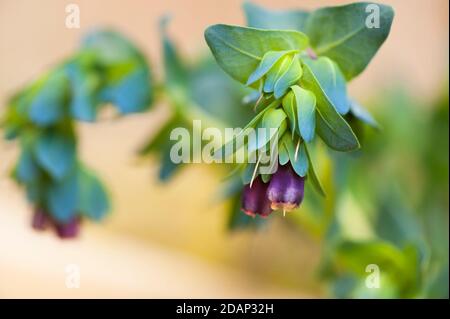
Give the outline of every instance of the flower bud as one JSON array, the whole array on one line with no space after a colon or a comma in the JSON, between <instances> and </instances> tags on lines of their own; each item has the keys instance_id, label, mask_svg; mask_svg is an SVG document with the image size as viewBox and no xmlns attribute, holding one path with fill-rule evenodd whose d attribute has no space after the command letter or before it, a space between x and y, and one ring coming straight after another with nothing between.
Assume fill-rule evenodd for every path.
<instances>
[{"instance_id":1,"label":"flower bud","mask_svg":"<svg viewBox=\"0 0 450 319\"><path fill-rule=\"evenodd\" d=\"M275 210L291 211L299 206L303 199L304 193L304 178L297 175L289 163L283 166L280 165L276 173L272 175L270 183L267 190L268 199L270 200L272 209Z\"/></svg>"}]
</instances>

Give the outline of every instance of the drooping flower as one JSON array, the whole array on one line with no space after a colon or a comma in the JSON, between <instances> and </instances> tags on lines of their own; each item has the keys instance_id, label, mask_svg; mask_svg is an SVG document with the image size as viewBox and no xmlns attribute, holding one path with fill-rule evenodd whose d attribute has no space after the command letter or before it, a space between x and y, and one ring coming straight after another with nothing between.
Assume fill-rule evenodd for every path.
<instances>
[{"instance_id":1,"label":"drooping flower","mask_svg":"<svg viewBox=\"0 0 450 319\"><path fill-rule=\"evenodd\" d=\"M290 211L298 207L302 201L304 196L304 178L297 175L289 163L282 166L280 165L276 173L272 175L267 191L268 198L271 203L271 208L274 210Z\"/></svg>"},{"instance_id":2,"label":"drooping flower","mask_svg":"<svg viewBox=\"0 0 450 319\"><path fill-rule=\"evenodd\" d=\"M246 214L250 216L254 217L258 215L262 217L267 217L272 211L270 202L267 196L268 183L264 183L258 175L253 181L253 183L245 185L244 188L242 198L242 211Z\"/></svg>"},{"instance_id":3,"label":"drooping flower","mask_svg":"<svg viewBox=\"0 0 450 319\"><path fill-rule=\"evenodd\" d=\"M58 237L62 239L69 239L78 237L80 229L80 225L82 220L80 216L74 216L67 222L62 223L62 222L56 220L44 209L40 207L35 207L32 218L31 225L33 229L41 231L46 230L50 228L54 229Z\"/></svg>"},{"instance_id":4,"label":"drooping flower","mask_svg":"<svg viewBox=\"0 0 450 319\"><path fill-rule=\"evenodd\" d=\"M81 220L82 219L78 216L74 216L69 222L63 223L56 223L55 226L56 232L59 238L64 239L75 238L78 236L80 228Z\"/></svg>"},{"instance_id":5,"label":"drooping flower","mask_svg":"<svg viewBox=\"0 0 450 319\"><path fill-rule=\"evenodd\" d=\"M38 207L34 209L34 210L32 218L32 228L37 230L41 230L41 231L46 229L52 224L52 220L48 214L44 209Z\"/></svg>"}]
</instances>

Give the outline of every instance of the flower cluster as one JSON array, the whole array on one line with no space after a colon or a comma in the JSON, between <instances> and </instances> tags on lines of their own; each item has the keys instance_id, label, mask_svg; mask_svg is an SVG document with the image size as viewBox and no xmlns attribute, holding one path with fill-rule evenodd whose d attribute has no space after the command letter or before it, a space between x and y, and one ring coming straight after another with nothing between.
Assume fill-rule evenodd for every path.
<instances>
[{"instance_id":1,"label":"flower cluster","mask_svg":"<svg viewBox=\"0 0 450 319\"><path fill-rule=\"evenodd\" d=\"M246 142L248 158L261 158L261 154L269 152L270 156L278 159L278 168L272 173L265 172L259 162L249 163L243 168L244 188L242 199L242 209L247 215L267 217L273 210L291 211L297 208L303 200L305 181L309 181L321 195L325 194L314 170L310 151L318 135L329 148L340 151L351 151L359 148L359 141L344 117L354 109L351 101L347 95L345 76L336 62L327 56L321 56L314 51L306 34L298 31L270 30L224 25L215 25L208 28L205 33L206 40L220 66L234 78L254 90L253 94L256 114L254 118L243 130L256 128L268 131L276 131L276 134L267 134L256 142ZM275 143L276 148L267 147ZM236 145L236 151L243 145Z\"/></svg>"},{"instance_id":2,"label":"flower cluster","mask_svg":"<svg viewBox=\"0 0 450 319\"><path fill-rule=\"evenodd\" d=\"M262 217L267 217L274 210L290 211L298 207L302 202L304 194L304 178L297 175L289 164L280 167L272 177L269 183L265 183L259 176L250 184L244 186L242 201L242 210L248 215L252 217L258 215Z\"/></svg>"},{"instance_id":3,"label":"flower cluster","mask_svg":"<svg viewBox=\"0 0 450 319\"><path fill-rule=\"evenodd\" d=\"M76 238L78 236L82 218L79 216L74 216L66 222L61 222L52 217L49 213L44 210L40 208L35 208L32 218L32 227L36 230L43 231L49 228L53 228L59 238L64 239Z\"/></svg>"}]
</instances>

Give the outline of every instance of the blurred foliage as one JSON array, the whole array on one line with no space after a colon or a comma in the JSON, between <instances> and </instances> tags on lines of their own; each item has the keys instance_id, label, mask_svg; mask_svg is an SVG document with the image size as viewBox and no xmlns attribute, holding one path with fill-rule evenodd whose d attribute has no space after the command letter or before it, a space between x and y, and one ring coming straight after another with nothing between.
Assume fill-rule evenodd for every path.
<instances>
[{"instance_id":1,"label":"blurred foliage","mask_svg":"<svg viewBox=\"0 0 450 319\"><path fill-rule=\"evenodd\" d=\"M203 56L194 61L185 61L177 49L175 44L168 35L167 29L170 17L163 17L160 23L160 29L162 48L164 78L159 86L158 98L168 102L171 113L169 118L155 134L151 136L138 153L143 156L150 155L155 157L160 161L159 177L160 181L168 181L184 163L175 164L170 158L170 149L178 140L170 140L170 133L175 128L184 128L191 132L193 120L202 120L202 129L209 127L214 127L222 129L226 127L243 127L254 115L251 102L254 102L255 97L252 91L235 82L217 65L211 56ZM240 208L240 193L242 186L239 178L226 181L219 195L222 198L230 198L229 226L233 229L245 226L253 226L263 223L241 213ZM231 163L228 170L234 170Z\"/></svg>"},{"instance_id":2,"label":"blurred foliage","mask_svg":"<svg viewBox=\"0 0 450 319\"><path fill-rule=\"evenodd\" d=\"M75 120L92 122L96 120L98 111L105 105L112 104L116 106L120 114L125 114L143 111L149 107L152 101L152 87L150 71L144 58L136 48L126 39L113 31L99 30L89 34L82 42L80 49L71 57L32 83L12 97L0 123L8 140L19 139L21 152L18 162L13 171L12 176L17 182L25 187L29 201L37 208L42 209L59 223L66 223L78 215L83 215L91 219L98 220L109 210L110 206L108 195L101 181L81 163L77 155L77 137L75 127Z\"/></svg>"},{"instance_id":3,"label":"blurred foliage","mask_svg":"<svg viewBox=\"0 0 450 319\"><path fill-rule=\"evenodd\" d=\"M334 177L334 186L339 192L333 219L324 241L324 255L321 274L331 282L331 292L338 297L418 298L448 298L448 195L449 157L448 89L431 105L423 105L402 89L396 88L370 103L382 127L381 131L362 127L358 132L363 142L362 150L350 157L345 157L340 154L333 154L336 161ZM370 272L365 270L369 264L375 264L379 267L381 278L380 289L368 289L364 283Z\"/></svg>"}]
</instances>

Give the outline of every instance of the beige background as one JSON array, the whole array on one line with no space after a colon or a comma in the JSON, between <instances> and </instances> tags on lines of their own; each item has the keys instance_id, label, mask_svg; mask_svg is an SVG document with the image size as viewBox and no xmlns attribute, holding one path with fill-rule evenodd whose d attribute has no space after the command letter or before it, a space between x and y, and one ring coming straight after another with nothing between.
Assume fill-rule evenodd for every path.
<instances>
[{"instance_id":1,"label":"beige background","mask_svg":"<svg viewBox=\"0 0 450 319\"><path fill-rule=\"evenodd\" d=\"M114 200L114 210L103 226L87 225L80 240L72 243L58 242L49 234L34 234L28 227L29 211L21 192L6 176L17 151L15 145L0 143L0 297L80 297L151 297L292 296L305 297L322 296L325 289L318 283L316 274L321 245L290 229L281 219L277 219L266 228L256 233L227 234L225 230L225 205L212 201L221 174L210 167L194 166L184 170L170 184L162 185L156 181L157 163L152 161L137 161L133 151L153 132L167 115L166 106L160 105L145 115L131 116L123 120L79 125L82 158L107 182ZM135 40L159 73L160 47L157 29L158 18L169 12L174 17L169 31L183 51L191 58L206 50L203 39L203 30L211 23L244 24L240 1L217 1L205 0L183 1L128 1L106 0L75 1L81 8L81 29L65 29L65 7L70 1L44 0L40 1L0 0L0 109L5 106L8 95L74 51L82 34L97 26L111 26ZM390 37L366 71L350 85L351 92L363 100L399 82L412 89L419 99L428 100L448 74L448 0L392 0L387 2L395 8L396 14ZM257 2L273 8L303 7L307 8L346 3L346 1L261 1ZM78 263L82 270L82 285L80 289L65 289L64 266L71 263Z\"/></svg>"}]
</instances>

